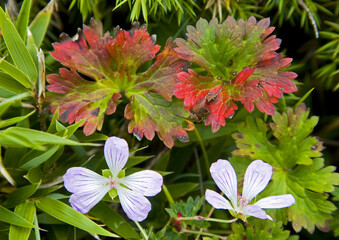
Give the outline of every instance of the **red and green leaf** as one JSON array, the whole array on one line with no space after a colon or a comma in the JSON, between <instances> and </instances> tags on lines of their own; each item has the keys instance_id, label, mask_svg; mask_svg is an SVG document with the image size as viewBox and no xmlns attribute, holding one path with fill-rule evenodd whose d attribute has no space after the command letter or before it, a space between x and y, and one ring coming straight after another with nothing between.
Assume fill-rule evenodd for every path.
<instances>
[{"instance_id":1,"label":"red and green leaf","mask_svg":"<svg viewBox=\"0 0 339 240\"><path fill-rule=\"evenodd\" d=\"M167 146L171 148L174 144L172 136L176 136L181 142L188 142L188 136L179 123L183 122L188 116L188 112L184 110L181 102L177 100L170 102L167 101L157 94L152 94L148 92L132 95L132 102L126 106L125 113L125 117L131 120L128 127L129 132L134 134L139 140L144 136L149 140L153 139L155 132L158 132L158 136L165 144Z\"/></svg>"},{"instance_id":2,"label":"red and green leaf","mask_svg":"<svg viewBox=\"0 0 339 240\"><path fill-rule=\"evenodd\" d=\"M188 25L187 30L188 40L176 39L177 51L183 59L196 63L205 70L203 77L191 70L178 76L177 89L175 96L184 100L185 107L189 110L196 109L208 109L205 125L212 125L213 132L225 125L225 118L232 117L237 107L235 102L241 102L248 111L252 112L255 106L261 111L270 115L275 113L274 103L286 93L290 93L298 90L292 80L297 76L294 72L283 72L293 59L283 58L281 54L275 53L279 48L281 41L275 35L269 36L273 31L275 27L269 27L270 19L264 19L257 22L255 18L251 17L246 21L242 19L237 21L229 17L220 25L215 18L209 22L201 18L197 23L196 28ZM211 95L216 86L220 86L217 94L212 97L207 95L207 92Z\"/></svg>"},{"instance_id":3,"label":"red and green leaf","mask_svg":"<svg viewBox=\"0 0 339 240\"><path fill-rule=\"evenodd\" d=\"M145 26L134 25L130 32L115 28L115 38L107 33L103 35L102 24L91 19L91 27L84 25L83 30L78 32L77 40L73 40L65 34L61 43L54 43L55 52L50 53L54 58L71 69L60 69L60 75L52 74L47 77L49 84L48 88L50 92L49 99L53 113L58 107L60 111L59 119L64 122L72 123L84 119L84 134L92 134L96 129L101 130L105 114L114 114L122 92L131 101L126 107L125 114L126 118L131 120L129 127L129 131L134 133L139 139L144 136L151 140L157 131L159 137L169 147L173 146L172 136L177 136L179 140L187 140L187 134L181 125L188 113L178 101L172 102L172 97L176 89L176 76L187 66L187 62L181 59L174 49L174 43L169 39L163 51L157 55L160 46L154 44L154 39L147 31ZM146 70L142 70L148 66L151 66ZM154 63L149 62L155 59Z\"/></svg>"}]
</instances>

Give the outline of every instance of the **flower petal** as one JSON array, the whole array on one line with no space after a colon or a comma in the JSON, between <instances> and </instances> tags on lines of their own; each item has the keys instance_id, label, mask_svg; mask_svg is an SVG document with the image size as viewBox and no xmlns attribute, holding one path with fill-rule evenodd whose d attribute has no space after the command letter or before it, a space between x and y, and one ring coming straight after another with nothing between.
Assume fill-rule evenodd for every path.
<instances>
[{"instance_id":1,"label":"flower petal","mask_svg":"<svg viewBox=\"0 0 339 240\"><path fill-rule=\"evenodd\" d=\"M112 174L113 178L117 177L118 173L122 170L126 163L128 159L129 155L129 150L127 142L123 139L116 137L110 137L110 138L106 140L104 148L104 153L107 164Z\"/></svg>"},{"instance_id":2,"label":"flower petal","mask_svg":"<svg viewBox=\"0 0 339 240\"><path fill-rule=\"evenodd\" d=\"M272 221L274 220L270 217L270 216L266 214L267 213L258 206L254 205L247 205L244 209L242 213L243 215L248 216L253 216L260 219L268 219Z\"/></svg>"},{"instance_id":3,"label":"flower petal","mask_svg":"<svg viewBox=\"0 0 339 240\"><path fill-rule=\"evenodd\" d=\"M151 209L151 204L148 199L139 193L130 190L121 186L118 186L117 190L120 201L121 204L124 211L131 220L140 222L147 218L148 213Z\"/></svg>"},{"instance_id":4,"label":"flower petal","mask_svg":"<svg viewBox=\"0 0 339 240\"><path fill-rule=\"evenodd\" d=\"M265 209L281 208L288 207L296 203L294 197L290 194L283 194L285 195L280 195L267 197L260 200L253 205L255 205Z\"/></svg>"},{"instance_id":5,"label":"flower petal","mask_svg":"<svg viewBox=\"0 0 339 240\"><path fill-rule=\"evenodd\" d=\"M227 200L222 196L216 192L211 190L207 189L205 193L205 197L206 201L210 204L215 208L218 209L222 209L229 210L229 209L233 210L233 208L228 200Z\"/></svg>"},{"instance_id":6,"label":"flower petal","mask_svg":"<svg viewBox=\"0 0 339 240\"><path fill-rule=\"evenodd\" d=\"M237 179L236 174L232 166L229 161L220 159L219 160L211 165L210 169L211 175L213 179L221 191L226 195L228 199L230 199L234 207L238 206L237 205Z\"/></svg>"},{"instance_id":7,"label":"flower petal","mask_svg":"<svg viewBox=\"0 0 339 240\"><path fill-rule=\"evenodd\" d=\"M94 207L105 195L108 191L104 189L96 189L96 191L77 192L76 194L72 194L69 200L70 203L72 207L73 208L78 211L84 214L90 211L90 209Z\"/></svg>"},{"instance_id":8,"label":"flower petal","mask_svg":"<svg viewBox=\"0 0 339 240\"><path fill-rule=\"evenodd\" d=\"M143 171L137 172L130 175L121 179L120 178L120 182L129 188L133 191L141 194L145 196L154 196L160 192L161 191L161 187L163 183L163 177L158 173L154 171L149 170L145 170Z\"/></svg>"},{"instance_id":9,"label":"flower petal","mask_svg":"<svg viewBox=\"0 0 339 240\"><path fill-rule=\"evenodd\" d=\"M75 167L68 169L63 177L64 181L64 186L68 191L73 193L69 200L70 203L73 208L82 213L86 213L103 198L105 194L109 191L109 187L107 183L107 179L104 177L88 169L80 167Z\"/></svg>"},{"instance_id":10,"label":"flower petal","mask_svg":"<svg viewBox=\"0 0 339 240\"><path fill-rule=\"evenodd\" d=\"M259 193L266 187L271 178L272 174L272 167L270 164L266 163L261 160L254 160L248 167L245 174L244 181L244 185L243 190L242 197L250 201Z\"/></svg>"}]
</instances>

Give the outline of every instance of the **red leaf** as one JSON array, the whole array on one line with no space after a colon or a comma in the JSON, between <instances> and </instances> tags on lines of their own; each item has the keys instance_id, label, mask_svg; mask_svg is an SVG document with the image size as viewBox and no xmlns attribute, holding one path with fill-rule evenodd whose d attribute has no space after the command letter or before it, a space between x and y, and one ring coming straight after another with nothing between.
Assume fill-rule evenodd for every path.
<instances>
[{"instance_id":1,"label":"red leaf","mask_svg":"<svg viewBox=\"0 0 339 240\"><path fill-rule=\"evenodd\" d=\"M102 36L102 24L91 19L91 27L84 26L84 30L79 32L75 42L67 36L63 37L63 43L54 43L55 52L51 53L54 58L72 70L60 69L60 75L54 74L48 76L49 90L54 93L49 96L53 113L58 106L60 110L59 120L70 123L84 119L84 134L92 134L96 129L100 130L103 123L104 115L114 113L122 92L131 102L125 108L125 117L131 120L128 130L140 139L144 136L152 140L156 131L167 146L172 147L174 143L172 136L176 136L181 140L187 140L188 137L181 124L189 114L180 102L171 102L176 88L176 75L182 71L187 66L187 62L179 58L178 52L174 51L175 46L169 38L163 51L156 56L161 46L154 44L154 39L147 31L145 26L134 25L132 30L128 32L120 29L115 30L115 38L110 37L108 33ZM146 63L155 58L154 64L146 70ZM85 80L80 73L91 79Z\"/></svg>"},{"instance_id":2,"label":"red leaf","mask_svg":"<svg viewBox=\"0 0 339 240\"><path fill-rule=\"evenodd\" d=\"M206 71L201 76L189 69L187 73L178 74L177 90L175 96L184 100L185 107L196 115L203 110L206 117L205 125L212 124L212 131L218 130L220 126L225 126L225 118L232 116L237 107L234 101L240 101L248 111L252 112L255 106L262 112L272 115L275 111L273 103L277 102L279 98L283 97L283 93L291 93L297 90L296 86L292 80L298 76L294 72L282 72L291 62L292 58L282 58L282 55L276 52L280 46L281 40L277 39L275 35L269 36L273 31L275 27L269 27L270 23L269 19L264 19L257 21L253 16L246 20L241 19L237 21L230 16L220 25L215 18L209 22L203 19L198 20L196 27L187 26L187 41L180 39L176 39L177 46L176 50L182 58L194 62ZM219 86L218 95L212 94L212 98L207 96Z\"/></svg>"},{"instance_id":3,"label":"red leaf","mask_svg":"<svg viewBox=\"0 0 339 240\"><path fill-rule=\"evenodd\" d=\"M157 52L159 51L160 47L159 45L154 45L154 42L147 31L146 25L142 25L140 29L137 23L129 33L128 31L120 30L116 33L115 39L108 45L108 49L115 63L115 67L120 73L126 74L135 73L141 65L148 61L152 60Z\"/></svg>"},{"instance_id":4,"label":"red leaf","mask_svg":"<svg viewBox=\"0 0 339 240\"><path fill-rule=\"evenodd\" d=\"M207 104L207 107L211 112L207 118L205 124L206 126L211 124L212 126L212 132L215 132L219 130L220 126L225 126L225 118L230 118L234 115L235 111L239 108L237 106L230 97L229 93L225 88L221 88L223 89L218 93L217 98L213 100Z\"/></svg>"}]
</instances>

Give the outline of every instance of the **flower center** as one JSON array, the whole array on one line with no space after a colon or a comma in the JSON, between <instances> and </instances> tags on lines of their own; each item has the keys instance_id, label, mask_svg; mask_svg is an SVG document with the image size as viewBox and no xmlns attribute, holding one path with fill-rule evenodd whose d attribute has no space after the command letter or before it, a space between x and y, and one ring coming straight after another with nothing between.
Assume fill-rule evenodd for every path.
<instances>
[{"instance_id":1,"label":"flower center","mask_svg":"<svg viewBox=\"0 0 339 240\"><path fill-rule=\"evenodd\" d=\"M108 184L111 191L113 188L117 188L119 184L119 179L117 178L113 179L111 178L113 177L109 176Z\"/></svg>"},{"instance_id":2,"label":"flower center","mask_svg":"<svg viewBox=\"0 0 339 240\"><path fill-rule=\"evenodd\" d=\"M247 206L250 201L251 200L246 199L241 196L238 196L238 200L239 210L238 212L240 212Z\"/></svg>"}]
</instances>

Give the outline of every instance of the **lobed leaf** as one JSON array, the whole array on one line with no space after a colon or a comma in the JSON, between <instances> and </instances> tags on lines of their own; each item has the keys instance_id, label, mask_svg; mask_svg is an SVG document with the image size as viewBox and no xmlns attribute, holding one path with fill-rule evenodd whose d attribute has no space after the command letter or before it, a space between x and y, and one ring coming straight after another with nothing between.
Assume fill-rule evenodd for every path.
<instances>
[{"instance_id":1,"label":"lobed leaf","mask_svg":"<svg viewBox=\"0 0 339 240\"><path fill-rule=\"evenodd\" d=\"M289 239L290 232L286 230L283 230L282 223L281 221L277 222L267 221L263 221L255 218L254 223L250 222L254 225L245 226L244 227L242 223L233 223L232 226L233 233L229 236L231 240L241 240L245 238L245 239L252 240L260 239L265 240L272 240L270 239L278 240L282 240Z\"/></svg>"},{"instance_id":2,"label":"lobed leaf","mask_svg":"<svg viewBox=\"0 0 339 240\"><path fill-rule=\"evenodd\" d=\"M165 145L171 148L174 144L172 136L176 136L181 142L188 142L188 136L181 126L178 122L182 122L188 116L187 112L182 109L181 103L175 100L169 102L162 98L158 95L145 92L144 94L137 94L133 95L131 103L126 106L125 113L125 117L132 120L131 121L128 127L129 132L134 134L140 141L144 134L147 139L152 140L157 131L159 138L163 141Z\"/></svg>"},{"instance_id":3,"label":"lobed leaf","mask_svg":"<svg viewBox=\"0 0 339 240\"><path fill-rule=\"evenodd\" d=\"M327 192L334 192L334 185L339 185L339 174L334 172L336 167L330 166L325 167L324 160L318 157L322 155L321 151L323 148L322 144L317 138L309 136L312 132L318 120L317 116L308 119L309 110L307 110L304 104L300 104L294 111L290 107L284 114L277 113L272 117L273 122L268 125L258 118L256 122L248 118L246 122L237 128L239 132L232 135L236 142L237 148L233 154L254 159L260 159L272 165L274 169L272 180L261 196L277 195L284 194L292 194L296 200L296 204L288 208L288 210L279 210L276 215L277 220L290 220L295 231L300 231L302 227L306 229L310 232L314 232L315 226L325 231L328 225L327 221L333 218L331 215L336 208L335 205L327 200L328 197ZM274 139L269 138L270 125Z\"/></svg>"},{"instance_id":4,"label":"lobed leaf","mask_svg":"<svg viewBox=\"0 0 339 240\"><path fill-rule=\"evenodd\" d=\"M235 102L241 102L249 112L253 111L255 106L262 112L274 116L275 110L274 103L286 93L296 92L297 88L291 80L297 76L294 72L283 72L293 59L287 58L282 58L282 55L277 53L281 41L275 35L269 36L273 31L275 27L269 27L270 19L263 19L257 22L255 18L251 17L247 20L241 19L237 21L229 16L223 23L219 24L216 18L208 22L204 19L200 19L195 26L187 26L187 41L179 38L175 41L178 46L175 50L179 53L181 58L196 63L205 70L205 76L201 76L193 70L178 74L177 90L175 96L184 100L185 106L193 115L200 115L205 121L205 125L212 125L212 132L217 131L220 127L225 125L225 118L231 118L238 107Z\"/></svg>"},{"instance_id":5,"label":"lobed leaf","mask_svg":"<svg viewBox=\"0 0 339 240\"><path fill-rule=\"evenodd\" d=\"M63 35L61 43L53 43L55 52L50 53L54 58L71 69L60 69L60 74L53 74L46 77L49 83L48 90L54 92L48 96L52 112L59 108L60 112L59 119L64 122L72 123L84 119L84 132L87 136L97 130L101 130L105 114L109 115L114 113L122 95L130 101L125 110L125 117L131 120L128 131L132 133L140 140L144 136L151 141L157 131L159 137L168 147L172 147L174 143L172 136L176 136L181 140L186 141L188 137L181 125L188 115L187 111L183 110L180 101L172 101L172 97L175 91L176 76L187 65L186 61L180 60L178 53L174 49L175 45L170 39L161 53L156 55L161 47L154 44L155 38L148 33L145 25L141 26L134 24L132 30L128 32L117 28L115 30L115 37L113 38L107 33L103 35L102 24L92 19L90 27L84 25L83 29L78 32L77 40L73 41L70 37ZM149 62L154 60L153 65Z\"/></svg>"}]
</instances>

